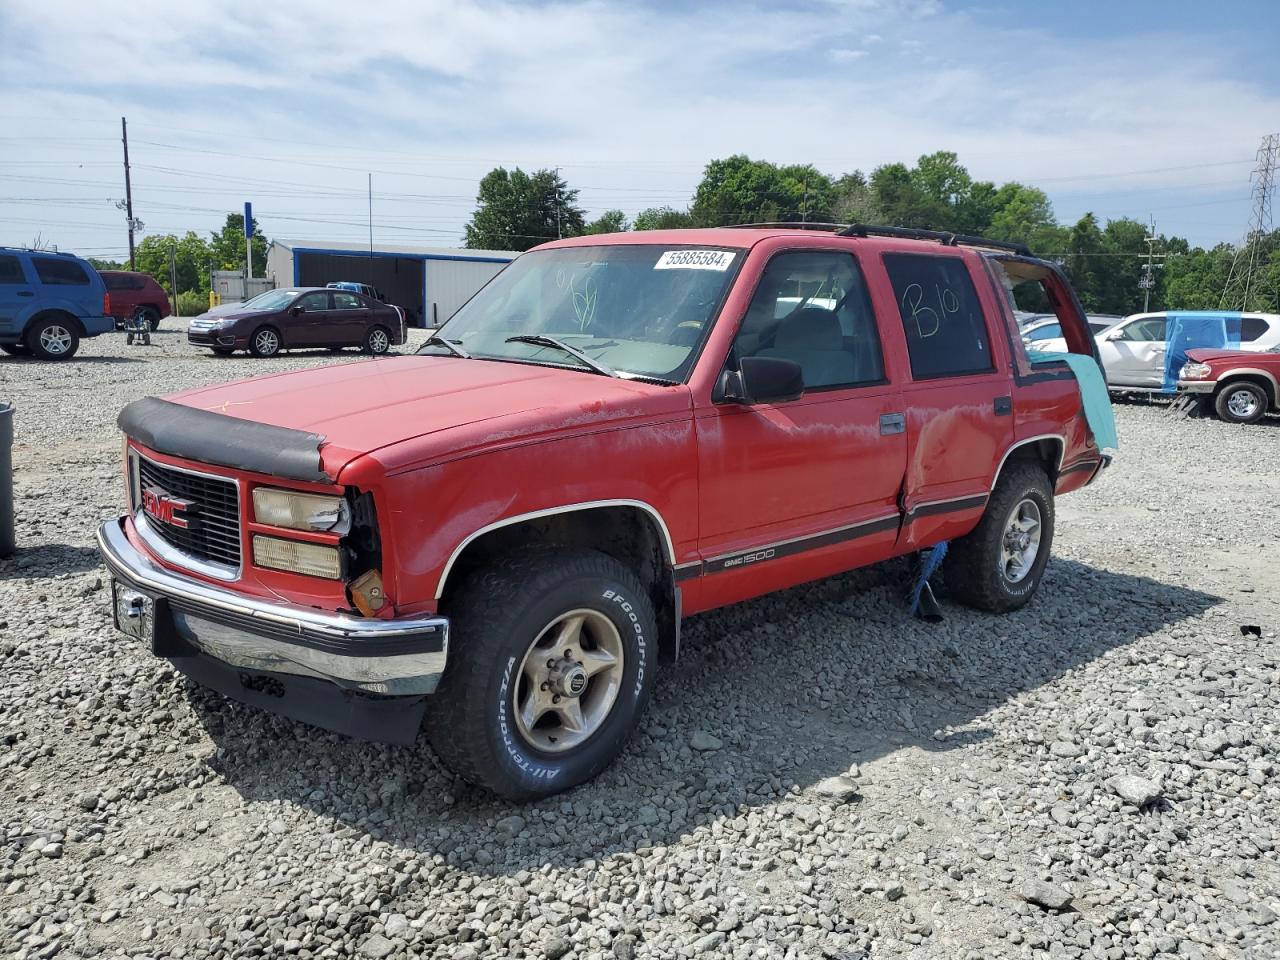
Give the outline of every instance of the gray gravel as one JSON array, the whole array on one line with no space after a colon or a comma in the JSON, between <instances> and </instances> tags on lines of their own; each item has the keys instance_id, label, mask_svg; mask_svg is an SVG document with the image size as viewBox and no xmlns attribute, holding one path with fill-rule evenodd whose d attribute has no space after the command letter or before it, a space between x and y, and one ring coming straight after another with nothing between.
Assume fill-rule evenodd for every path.
<instances>
[{"instance_id":1,"label":"gray gravel","mask_svg":"<svg viewBox=\"0 0 1280 960\"><path fill-rule=\"evenodd\" d=\"M1095 489L1060 500L1055 555L1039 598L1026 610L1000 619L946 604L946 622L927 626L903 614L901 562L836 578L688 621L682 663L664 674L643 728L621 760L589 786L531 806L505 805L450 779L425 747L393 748L350 741L224 701L194 687L113 633L91 532L123 502L115 412L129 399L188 386L334 361L327 353L258 361L203 356L163 329L154 348L127 348L119 336L86 341L81 359L60 365L0 358L0 397L18 404L18 555L0 565L0 956L25 957L638 957L1268 957L1280 955L1277 749L1280 745L1280 421L1244 429L1209 420L1170 421L1156 405L1117 406L1123 458Z\"/></svg>"}]
</instances>

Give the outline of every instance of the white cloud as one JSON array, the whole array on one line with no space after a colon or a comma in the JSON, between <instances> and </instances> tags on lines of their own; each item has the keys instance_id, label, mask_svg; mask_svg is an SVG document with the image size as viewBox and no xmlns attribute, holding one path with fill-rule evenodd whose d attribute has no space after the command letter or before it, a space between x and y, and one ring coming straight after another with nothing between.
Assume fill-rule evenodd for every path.
<instances>
[{"instance_id":1,"label":"white cloud","mask_svg":"<svg viewBox=\"0 0 1280 960\"><path fill-rule=\"evenodd\" d=\"M94 0L10 0L0 13L0 34L23 37L0 61L0 113L10 133L31 139L4 142L7 164L0 167L0 196L99 195L105 209L57 213L64 221L104 223L98 232L67 227L65 244L119 242L108 228L119 216L104 206L116 174L118 116L126 113L135 127L138 203L156 229L211 225L217 216L158 205L222 209L251 190L265 224L277 235L338 233L342 226L270 219L289 215L360 221L365 170L373 169L378 193L417 196L377 202L376 219L444 231L429 237L448 240L466 219L478 177L491 165L561 165L590 208L682 205L706 160L738 151L778 161L812 161L833 174L951 148L978 177L1043 184L1052 194L1092 193L1105 211L1107 195L1169 187L1199 198L1202 184L1236 177L1247 195L1247 166L1186 169L1134 178L1117 173L1251 158L1260 130L1257 118L1280 115L1280 96L1236 77L1231 49L1215 50L1200 38L1161 38L1158 55L1138 60L1133 36L1084 42L945 12L938 4L888 0L816 1L809 10L763 4L664 6L585 0L540 3L403 0L363 5L285 0L255 6L230 0L178 4L149 0L107 7ZM874 43L899 53L851 69ZM27 224L10 236L0 206L0 243L30 238ZM152 144L238 153L231 158ZM40 161L89 161L83 170ZM45 137L100 137L69 145ZM253 157L297 158L289 165Z\"/></svg>"}]
</instances>

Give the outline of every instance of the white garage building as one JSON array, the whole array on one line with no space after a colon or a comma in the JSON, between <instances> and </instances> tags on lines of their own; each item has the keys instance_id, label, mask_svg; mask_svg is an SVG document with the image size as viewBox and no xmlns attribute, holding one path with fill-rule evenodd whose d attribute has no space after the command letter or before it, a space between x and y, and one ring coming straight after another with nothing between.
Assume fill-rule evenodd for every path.
<instances>
[{"instance_id":1,"label":"white garage building","mask_svg":"<svg viewBox=\"0 0 1280 960\"><path fill-rule=\"evenodd\" d=\"M519 254L515 252L382 244L355 250L350 242L331 242L275 240L268 247L267 273L277 286L323 286L332 281L355 281L369 284L381 291L389 302L405 308L413 325L437 326L449 318L470 297Z\"/></svg>"}]
</instances>

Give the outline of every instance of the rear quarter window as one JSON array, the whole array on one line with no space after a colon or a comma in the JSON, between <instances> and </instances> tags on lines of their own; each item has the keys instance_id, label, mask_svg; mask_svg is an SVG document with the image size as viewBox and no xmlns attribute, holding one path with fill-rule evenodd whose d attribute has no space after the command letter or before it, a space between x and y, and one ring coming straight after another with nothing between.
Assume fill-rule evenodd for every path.
<instances>
[{"instance_id":1,"label":"rear quarter window","mask_svg":"<svg viewBox=\"0 0 1280 960\"><path fill-rule=\"evenodd\" d=\"M26 282L20 261L16 256L4 255L0 257L0 283L15 284L21 284Z\"/></svg>"},{"instance_id":2,"label":"rear quarter window","mask_svg":"<svg viewBox=\"0 0 1280 960\"><path fill-rule=\"evenodd\" d=\"M960 257L919 254L885 254L884 261L894 292L906 336L913 379L922 380L992 371L994 367L984 314L967 266Z\"/></svg>"},{"instance_id":3,"label":"rear quarter window","mask_svg":"<svg viewBox=\"0 0 1280 960\"><path fill-rule=\"evenodd\" d=\"M88 285L90 281L84 269L77 262L70 260L41 257L33 257L32 261L38 277L43 284L52 285Z\"/></svg>"},{"instance_id":4,"label":"rear quarter window","mask_svg":"<svg viewBox=\"0 0 1280 960\"><path fill-rule=\"evenodd\" d=\"M1241 319L1241 331L1240 338L1241 342L1253 342L1264 336L1269 331L1269 323L1262 317L1246 316Z\"/></svg>"}]
</instances>

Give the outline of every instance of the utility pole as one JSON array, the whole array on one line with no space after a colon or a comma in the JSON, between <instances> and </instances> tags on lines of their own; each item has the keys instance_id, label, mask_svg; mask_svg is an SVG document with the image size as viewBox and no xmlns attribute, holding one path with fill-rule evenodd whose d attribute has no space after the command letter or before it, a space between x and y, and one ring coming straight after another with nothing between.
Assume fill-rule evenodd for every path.
<instances>
[{"instance_id":1,"label":"utility pole","mask_svg":"<svg viewBox=\"0 0 1280 960\"><path fill-rule=\"evenodd\" d=\"M1143 238L1148 247L1146 263L1143 267L1143 274L1139 282L1139 287L1144 290L1144 313L1149 312L1150 302L1150 291L1155 286L1154 270L1163 267L1163 263L1154 263L1154 246L1158 239L1156 233L1153 215L1150 220L1150 235Z\"/></svg>"},{"instance_id":2,"label":"utility pole","mask_svg":"<svg viewBox=\"0 0 1280 960\"><path fill-rule=\"evenodd\" d=\"M808 197L807 184L807 178L803 184L803 194L801 216L801 223L807 222L807 201Z\"/></svg>"},{"instance_id":3,"label":"utility pole","mask_svg":"<svg viewBox=\"0 0 1280 960\"><path fill-rule=\"evenodd\" d=\"M121 117L125 183L126 189L126 212L128 227L129 268L132 272L135 268L135 241L134 237L135 227L132 205L130 168L128 148L126 117Z\"/></svg>"},{"instance_id":4,"label":"utility pole","mask_svg":"<svg viewBox=\"0 0 1280 960\"><path fill-rule=\"evenodd\" d=\"M371 171L368 175L368 215L369 237L369 254L372 261L374 255L373 234L372 207L372 196Z\"/></svg>"},{"instance_id":5,"label":"utility pole","mask_svg":"<svg viewBox=\"0 0 1280 960\"><path fill-rule=\"evenodd\" d=\"M1280 134L1272 134L1263 138L1257 153L1257 164L1251 178L1253 182L1253 208L1249 225L1243 242L1236 252L1220 303L1220 309L1248 310L1251 291L1265 274L1265 268L1259 262L1263 254L1262 248L1265 238L1272 230L1272 203L1275 191L1276 168L1280 160Z\"/></svg>"},{"instance_id":6,"label":"utility pole","mask_svg":"<svg viewBox=\"0 0 1280 960\"><path fill-rule=\"evenodd\" d=\"M562 238L561 226L560 199L559 187L560 179L560 167L555 167L555 208L557 235L557 239Z\"/></svg>"},{"instance_id":7,"label":"utility pole","mask_svg":"<svg viewBox=\"0 0 1280 960\"><path fill-rule=\"evenodd\" d=\"M173 316L178 317L178 295L176 279L176 245L171 242L169 250L169 259L172 301L173 299L172 310Z\"/></svg>"}]
</instances>

